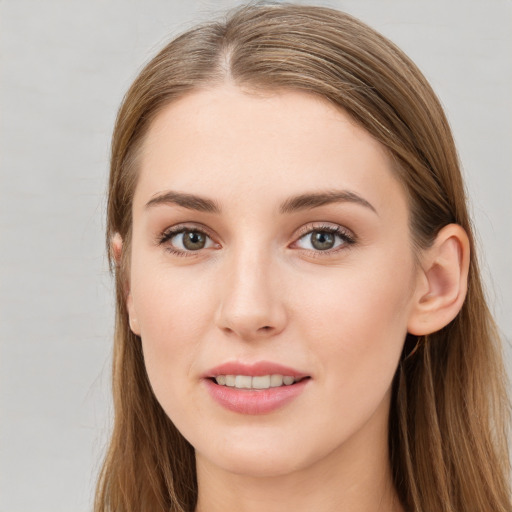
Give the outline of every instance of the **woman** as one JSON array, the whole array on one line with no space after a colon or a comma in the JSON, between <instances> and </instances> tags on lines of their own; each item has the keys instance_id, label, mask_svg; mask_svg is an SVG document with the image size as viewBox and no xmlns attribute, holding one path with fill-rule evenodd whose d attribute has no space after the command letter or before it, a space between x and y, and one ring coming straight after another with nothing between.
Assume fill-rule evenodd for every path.
<instances>
[{"instance_id":1,"label":"woman","mask_svg":"<svg viewBox=\"0 0 512 512\"><path fill-rule=\"evenodd\" d=\"M334 511L510 511L506 433L508 408L498 338L483 295L453 137L438 101L422 74L393 44L351 16L325 8L281 4L240 7L224 21L201 25L172 41L146 66L127 93L117 119L113 139L109 193L107 240L116 276L117 304L114 362L115 426L97 492L96 510L137 511L297 510Z\"/></svg>"}]
</instances>

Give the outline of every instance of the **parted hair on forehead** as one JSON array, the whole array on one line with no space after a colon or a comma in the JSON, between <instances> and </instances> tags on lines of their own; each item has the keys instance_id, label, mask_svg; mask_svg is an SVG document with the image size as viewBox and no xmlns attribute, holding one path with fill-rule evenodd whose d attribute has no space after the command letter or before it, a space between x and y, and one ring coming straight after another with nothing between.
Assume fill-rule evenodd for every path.
<instances>
[{"instance_id":1,"label":"parted hair on forehead","mask_svg":"<svg viewBox=\"0 0 512 512\"><path fill-rule=\"evenodd\" d=\"M398 494L406 511L510 511L509 464L507 443L508 405L499 337L486 304L478 266L463 182L452 134L439 100L417 66L393 43L354 17L331 8L283 3L243 5L227 13L224 17L200 24L172 40L144 67L122 100L113 133L107 215L107 244L110 249L114 235L123 238L122 257L111 261L116 281L117 304L113 362L114 428L96 492L95 512L117 511L193 512L197 498L194 451L164 412L154 396L146 374L140 340L130 330L125 300L132 220L132 203L138 175L138 156L151 123L164 107L192 91L228 82L249 91L305 91L325 99L342 110L382 144L392 159L394 172L405 189L409 203L411 235L418 251L430 245L441 228L453 222L462 226L470 238L471 256L467 297L460 313L448 326L422 340L409 335L404 344L404 354L395 375L389 425L390 461ZM409 350L419 342L418 349L408 357Z\"/></svg>"}]
</instances>

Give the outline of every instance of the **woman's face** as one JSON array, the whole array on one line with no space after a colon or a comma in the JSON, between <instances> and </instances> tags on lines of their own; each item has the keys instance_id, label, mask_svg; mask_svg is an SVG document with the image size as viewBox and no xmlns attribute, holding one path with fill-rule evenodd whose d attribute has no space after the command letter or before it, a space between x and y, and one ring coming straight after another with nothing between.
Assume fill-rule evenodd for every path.
<instances>
[{"instance_id":1,"label":"woman's face","mask_svg":"<svg viewBox=\"0 0 512 512\"><path fill-rule=\"evenodd\" d=\"M133 228L128 304L132 329L141 337L147 372L156 397L172 421L196 449L198 463L251 475L278 475L348 456L363 465L378 453L386 455L390 387L406 335L418 275L413 256L405 192L392 173L390 161L381 145L349 118L324 100L301 92L248 94L233 86L225 85L192 93L163 109L153 122L140 155L140 173L133 204Z\"/></svg>"}]
</instances>

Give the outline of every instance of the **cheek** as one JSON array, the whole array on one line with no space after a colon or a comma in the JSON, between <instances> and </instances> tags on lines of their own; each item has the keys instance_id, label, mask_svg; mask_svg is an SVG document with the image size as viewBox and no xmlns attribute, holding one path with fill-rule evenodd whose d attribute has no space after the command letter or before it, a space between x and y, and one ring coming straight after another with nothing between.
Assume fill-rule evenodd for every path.
<instances>
[{"instance_id":1,"label":"cheek","mask_svg":"<svg viewBox=\"0 0 512 512\"><path fill-rule=\"evenodd\" d=\"M157 394L172 397L177 385L183 385L184 379L178 379L178 375L189 375L201 346L201 341L207 337L206 333L211 327L211 320L214 308L211 297L207 292L209 286L204 280L203 276L195 275L191 280L191 274L171 268L166 265L135 258L132 264L132 293L134 308L140 328L146 368L152 385Z\"/></svg>"},{"instance_id":2,"label":"cheek","mask_svg":"<svg viewBox=\"0 0 512 512\"><path fill-rule=\"evenodd\" d=\"M301 328L301 336L310 340L310 350L318 357L325 372L325 377L334 385L347 385L345 389L354 391L372 388L381 391L390 382L395 372L407 331L407 322L411 304L414 274L412 260L390 257L388 261L398 263L387 268L383 263L332 269L331 274L303 283L305 289L297 290L293 296L302 298L295 305L296 316Z\"/></svg>"}]
</instances>

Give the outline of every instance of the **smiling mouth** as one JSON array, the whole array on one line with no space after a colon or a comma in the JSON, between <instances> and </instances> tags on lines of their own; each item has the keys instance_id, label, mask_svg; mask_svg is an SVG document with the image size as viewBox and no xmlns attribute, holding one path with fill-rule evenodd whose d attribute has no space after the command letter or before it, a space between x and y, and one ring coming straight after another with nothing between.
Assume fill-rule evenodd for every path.
<instances>
[{"instance_id":1,"label":"smiling mouth","mask_svg":"<svg viewBox=\"0 0 512 512\"><path fill-rule=\"evenodd\" d=\"M276 374L270 375L253 376L243 375L217 375L216 377L212 377L211 380L218 385L233 388L244 390L263 390L287 386L291 386L311 377L298 377Z\"/></svg>"}]
</instances>

